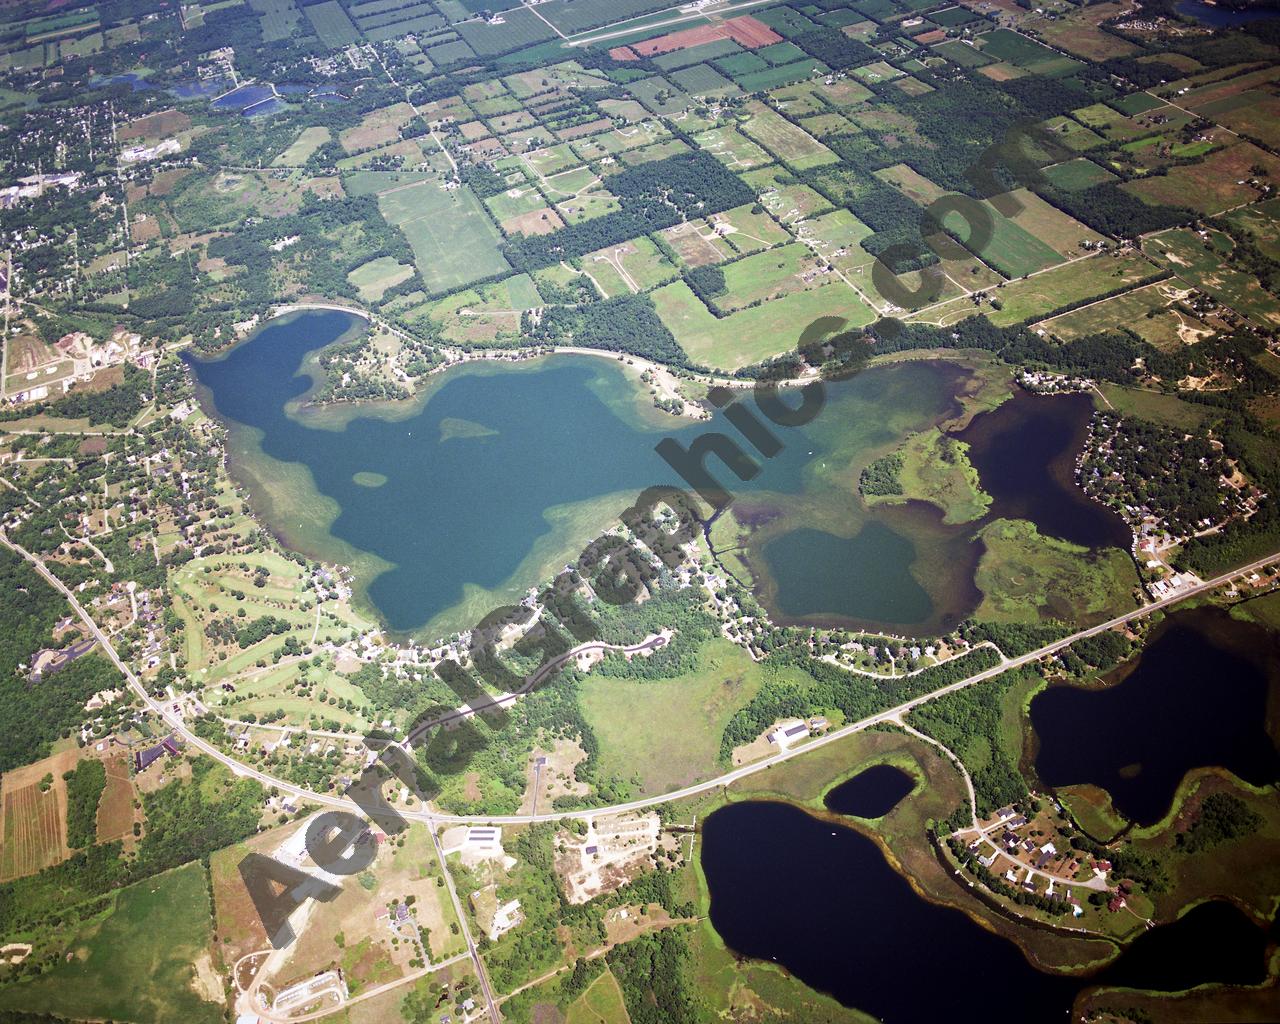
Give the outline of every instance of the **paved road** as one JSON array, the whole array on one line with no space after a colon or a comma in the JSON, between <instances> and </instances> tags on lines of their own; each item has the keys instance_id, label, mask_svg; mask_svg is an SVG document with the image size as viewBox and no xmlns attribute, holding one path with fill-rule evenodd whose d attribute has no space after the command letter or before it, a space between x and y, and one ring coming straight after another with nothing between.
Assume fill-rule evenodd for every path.
<instances>
[{"instance_id":1,"label":"paved road","mask_svg":"<svg viewBox=\"0 0 1280 1024\"><path fill-rule=\"evenodd\" d=\"M1228 583L1232 579L1280 561L1279 551L1092 627L1077 632L1019 657L1006 659L994 667L828 733L798 747L740 767L709 780L671 792L586 811L494 816L451 815L427 811L398 811L406 820L446 824L513 824L583 818L640 810L725 787L740 779L882 723L895 721L920 705L995 677L1006 671L1026 666L1079 640L1140 619ZM360 813L359 807L349 798L310 791L243 764L193 734L181 718L171 713L167 704L153 699L131 669L119 657L107 637L80 604L74 594L32 554L14 543L0 530L0 542L29 561L46 580L63 595L147 707L160 717L167 727L183 737L189 745L227 766L239 776L254 778L264 785L318 805Z\"/></svg>"}]
</instances>

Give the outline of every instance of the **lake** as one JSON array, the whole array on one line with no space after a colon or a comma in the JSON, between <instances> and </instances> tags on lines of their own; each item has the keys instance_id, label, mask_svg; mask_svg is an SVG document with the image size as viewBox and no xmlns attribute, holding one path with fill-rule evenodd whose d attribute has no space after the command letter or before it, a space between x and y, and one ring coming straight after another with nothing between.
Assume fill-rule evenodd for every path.
<instances>
[{"instance_id":1,"label":"lake","mask_svg":"<svg viewBox=\"0 0 1280 1024\"><path fill-rule=\"evenodd\" d=\"M1279 17L1280 13L1276 8L1255 7L1251 9L1228 8L1220 5L1207 3L1202 0L1180 0L1175 7L1178 13L1192 18L1201 23L1217 28L1229 27Z\"/></svg>"},{"instance_id":2,"label":"lake","mask_svg":"<svg viewBox=\"0 0 1280 1024\"><path fill-rule=\"evenodd\" d=\"M353 565L362 597L396 633L466 628L496 605L514 600L559 568L648 485L683 483L653 448L665 436L687 445L709 428L742 437L722 416L707 425L659 413L614 358L558 356L520 363L471 363L436 377L418 399L395 406L299 410L316 350L359 331L361 322L345 314L325 311L280 318L216 361L191 360L203 398L230 427L232 472L253 492L255 510L286 544L314 557ZM784 592L822 566L836 568L829 592L814 609L863 622L931 626L959 620L977 603L971 580L977 549L963 529L943 528L936 510L925 506L861 511L847 479L868 443L885 444L908 427L956 409L955 391L968 372L952 363L920 361L877 368L829 387L827 407L804 428L774 428L784 449L767 461L742 442L762 467L757 477L741 483L714 458L707 465L744 505L774 508L774 527L759 538L783 544L778 574ZM838 558L822 543L806 548L807 536L781 537L814 523L861 537L859 541L837 540Z\"/></svg>"},{"instance_id":3,"label":"lake","mask_svg":"<svg viewBox=\"0 0 1280 1024\"><path fill-rule=\"evenodd\" d=\"M1256 984L1265 977L1266 933L1226 902L1205 904L1189 912L1178 923L1144 933L1112 965L1088 980L1049 975L1033 968L1014 943L979 926L962 911L924 901L887 862L872 839L781 802L749 801L722 807L705 820L699 849L711 899L710 920L727 945L741 955L778 963L809 986L887 1022L974 1018L976 1000L995 998L1004 1009L1022 1008L1022 1015L1034 1021L1066 1021L1075 995L1086 985L1105 983L1175 991L1213 980Z\"/></svg>"},{"instance_id":4,"label":"lake","mask_svg":"<svg viewBox=\"0 0 1280 1024\"><path fill-rule=\"evenodd\" d=\"M988 518L1026 519L1035 523L1039 532L1090 548L1115 547L1130 549L1132 532L1118 515L1086 496L1074 481L1076 459L1083 448L1093 410L1092 400L1085 394L1042 396L1017 389L1011 398L992 411L978 415L957 437L970 446L969 459L977 470L983 488L993 499Z\"/></svg>"},{"instance_id":5,"label":"lake","mask_svg":"<svg viewBox=\"0 0 1280 1024\"><path fill-rule=\"evenodd\" d=\"M867 768L851 778L829 790L824 796L824 806L833 812L867 818L877 818L886 814L915 789L916 784L912 776L890 764L878 764Z\"/></svg>"},{"instance_id":6,"label":"lake","mask_svg":"<svg viewBox=\"0 0 1280 1024\"><path fill-rule=\"evenodd\" d=\"M958 398L973 372L955 361L923 360L886 364L827 387L825 408L805 427L772 427L783 448L771 458L761 457L720 413L708 424L658 413L637 381L613 358L564 354L523 363L479 361L439 374L413 402L305 409L317 351L341 338L355 338L364 322L341 312L315 311L275 320L217 361L191 360L203 400L231 427L231 470L250 489L258 515L287 545L317 558L353 566L359 599L397 633L436 634L468 628L496 606L513 601L558 570L648 485L684 483L653 448L666 436L687 447L701 434L718 430L739 444L760 468L755 478L741 482L714 456L706 466L734 494L733 515L749 526L741 558L752 570L751 584L776 621L936 634L956 627L982 600L973 578L982 549L973 524L945 525L937 507L920 502L864 508L856 492L858 474L874 452L888 449L908 434L960 413ZM1016 397L982 420L999 428L973 448L990 453L995 492L1006 510L1047 478L1045 468L1003 472L1002 461L1018 433L1035 438L1031 462L1045 451L1066 462L1085 407ZM1054 501L1025 509L1056 524ZM1085 510L1105 511L1079 496Z\"/></svg>"},{"instance_id":7,"label":"lake","mask_svg":"<svg viewBox=\"0 0 1280 1024\"><path fill-rule=\"evenodd\" d=\"M1102 689L1058 684L1036 695L1030 706L1030 720L1039 743L1034 771L1049 788L1087 782L1107 789L1117 810L1140 825L1156 822L1168 811L1180 781L1192 768L1218 765L1257 786L1280 781L1280 755L1267 729L1269 704L1280 689L1280 638L1263 627L1234 619L1221 609L1207 607L1172 614L1154 630L1140 657L1111 676L1114 684Z\"/></svg>"}]
</instances>

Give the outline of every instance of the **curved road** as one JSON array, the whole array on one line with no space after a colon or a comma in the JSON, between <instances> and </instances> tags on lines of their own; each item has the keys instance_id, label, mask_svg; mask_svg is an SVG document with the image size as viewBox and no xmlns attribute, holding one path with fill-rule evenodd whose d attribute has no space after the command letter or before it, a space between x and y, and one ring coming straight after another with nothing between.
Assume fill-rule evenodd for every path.
<instances>
[{"instance_id":1,"label":"curved road","mask_svg":"<svg viewBox=\"0 0 1280 1024\"><path fill-rule=\"evenodd\" d=\"M728 786L735 781L879 724L895 721L922 704L1030 664L1077 641L1135 621L1223 585L1236 577L1260 569L1280 559L1279 551L1238 568L1014 658L1003 658L1001 664L820 736L803 745L748 764L708 780L667 793L584 811L572 811L519 815L479 816L454 815L425 811L398 810L406 820L444 824L511 824L593 818L597 816L641 810ZM1 530L0 542L32 564L42 577L62 594L133 689L170 730L182 736L189 745L225 765L239 776L253 778L267 786L319 805L360 813L358 805L349 798L311 791L241 763L191 732L184 721L169 710L168 704L153 699L137 676L120 658L106 636L68 588L33 555L10 540ZM540 680L548 671L584 651L611 646L595 641L580 645L532 674ZM662 646L652 637L634 647Z\"/></svg>"}]
</instances>

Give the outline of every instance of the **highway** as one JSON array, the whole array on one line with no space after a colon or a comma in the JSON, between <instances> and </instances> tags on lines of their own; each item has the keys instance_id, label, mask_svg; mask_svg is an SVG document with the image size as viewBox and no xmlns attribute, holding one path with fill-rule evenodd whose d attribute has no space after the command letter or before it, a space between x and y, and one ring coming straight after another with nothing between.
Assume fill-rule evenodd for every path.
<instances>
[{"instance_id":1,"label":"highway","mask_svg":"<svg viewBox=\"0 0 1280 1024\"><path fill-rule=\"evenodd\" d=\"M872 727L897 720L920 705L1031 664L1048 655L1059 652L1075 642L1140 619L1221 586L1236 578L1280 561L1279 551L1185 589L1011 659L1005 658L996 666L815 738L795 748L778 753L704 781L671 792L584 811L569 811L519 815L471 816L402 809L397 811L405 820L439 824L511 824L578 819L642 810L725 787L736 781ZM318 805L361 814L359 806L349 798L311 791L285 781L236 760L192 733L181 717L172 713L167 703L153 699L139 679L120 658L107 637L69 589L34 556L0 532L0 542L32 564L42 577L63 595L144 704L191 747L227 766L233 773ZM592 640L554 659L561 664L582 652L607 646ZM553 666L544 664L529 679L542 678ZM652 637L636 646L658 646Z\"/></svg>"}]
</instances>

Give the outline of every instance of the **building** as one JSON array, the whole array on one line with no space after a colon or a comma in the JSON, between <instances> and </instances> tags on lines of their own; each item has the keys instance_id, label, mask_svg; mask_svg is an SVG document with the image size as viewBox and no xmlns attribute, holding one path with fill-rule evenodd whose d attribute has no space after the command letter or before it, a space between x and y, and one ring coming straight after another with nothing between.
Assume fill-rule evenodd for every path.
<instances>
[{"instance_id":1,"label":"building","mask_svg":"<svg viewBox=\"0 0 1280 1024\"><path fill-rule=\"evenodd\" d=\"M769 742L784 748L810 735L810 728L805 722L792 722L778 725L768 735Z\"/></svg>"}]
</instances>

